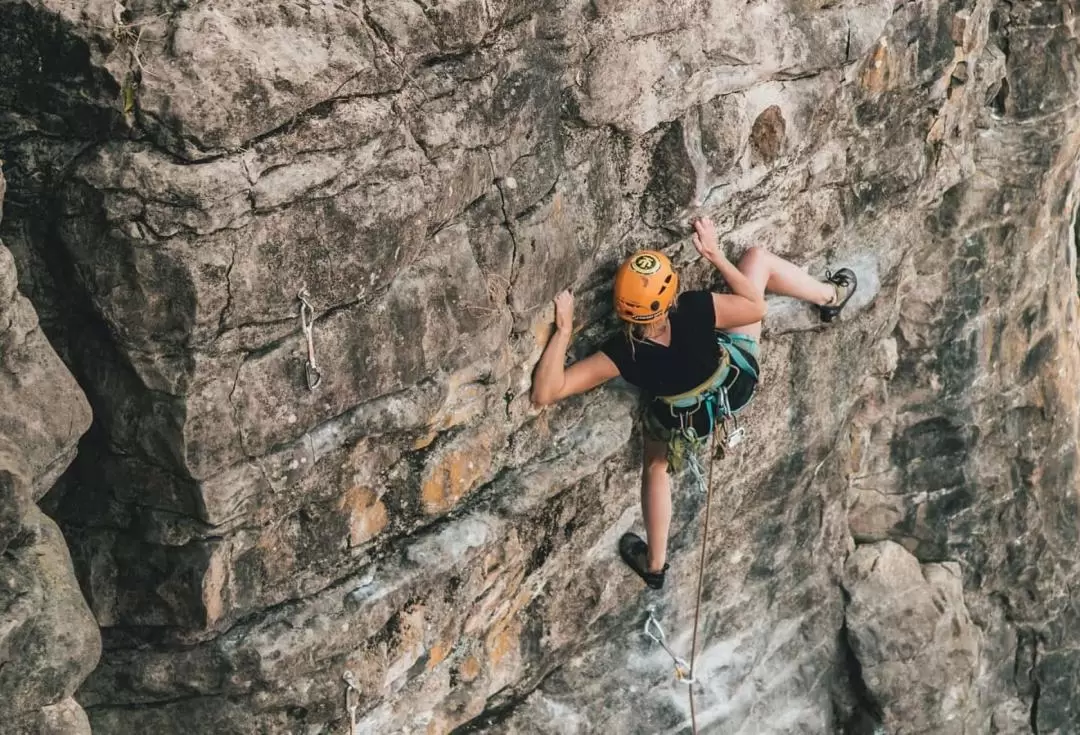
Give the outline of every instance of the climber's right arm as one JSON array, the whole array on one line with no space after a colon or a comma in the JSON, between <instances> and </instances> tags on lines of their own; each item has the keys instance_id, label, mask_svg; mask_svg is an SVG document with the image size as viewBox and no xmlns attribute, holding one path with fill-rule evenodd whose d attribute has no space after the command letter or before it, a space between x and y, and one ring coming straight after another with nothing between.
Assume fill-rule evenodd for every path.
<instances>
[{"instance_id":1,"label":"climber's right arm","mask_svg":"<svg viewBox=\"0 0 1080 735\"><path fill-rule=\"evenodd\" d=\"M573 297L569 291L563 291L555 298L556 330L545 349L534 373L531 400L536 406L545 406L572 395L584 392L618 375L619 371L614 362L603 352L598 352L574 364L568 368L564 367L565 357L572 335Z\"/></svg>"}]
</instances>

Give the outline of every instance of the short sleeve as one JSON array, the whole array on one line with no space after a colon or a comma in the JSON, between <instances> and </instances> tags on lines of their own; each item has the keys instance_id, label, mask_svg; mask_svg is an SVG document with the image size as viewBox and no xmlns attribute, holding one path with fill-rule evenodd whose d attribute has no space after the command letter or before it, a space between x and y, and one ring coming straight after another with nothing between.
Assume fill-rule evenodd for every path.
<instances>
[{"instance_id":1,"label":"short sleeve","mask_svg":"<svg viewBox=\"0 0 1080 735\"><path fill-rule=\"evenodd\" d=\"M623 378L630 380L632 379L628 373L633 371L633 363L626 335L620 331L615 334L604 342L600 347L600 351L606 355L614 362Z\"/></svg>"},{"instance_id":2,"label":"short sleeve","mask_svg":"<svg viewBox=\"0 0 1080 735\"><path fill-rule=\"evenodd\" d=\"M689 291L684 293L679 297L678 306L679 318L695 331L712 331L715 327L716 319L714 302L710 291Z\"/></svg>"},{"instance_id":3,"label":"short sleeve","mask_svg":"<svg viewBox=\"0 0 1080 735\"><path fill-rule=\"evenodd\" d=\"M626 339L624 335L620 333L616 333L601 344L600 351L607 355L620 369L621 372L627 352L625 343Z\"/></svg>"}]
</instances>

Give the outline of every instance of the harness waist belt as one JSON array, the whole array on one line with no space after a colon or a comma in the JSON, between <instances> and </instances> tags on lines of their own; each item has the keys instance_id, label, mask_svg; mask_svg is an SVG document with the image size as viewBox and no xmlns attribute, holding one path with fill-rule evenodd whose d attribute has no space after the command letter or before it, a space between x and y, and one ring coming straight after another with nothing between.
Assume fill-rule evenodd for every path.
<instances>
[{"instance_id":1,"label":"harness waist belt","mask_svg":"<svg viewBox=\"0 0 1080 735\"><path fill-rule=\"evenodd\" d=\"M728 350L723 350L719 367L707 381L689 391L673 396L658 396L659 400L674 408L692 408L698 405L704 396L722 387L730 375L730 362Z\"/></svg>"},{"instance_id":2,"label":"harness waist belt","mask_svg":"<svg viewBox=\"0 0 1080 735\"><path fill-rule=\"evenodd\" d=\"M726 388L728 379L733 377L739 372L743 372L757 379L757 372L726 333L717 332L717 341L721 354L720 365L711 377L705 382L689 391L673 396L658 396L657 398L674 409L689 409L698 406L704 397L722 388ZM734 361L736 370L730 370Z\"/></svg>"}]
</instances>

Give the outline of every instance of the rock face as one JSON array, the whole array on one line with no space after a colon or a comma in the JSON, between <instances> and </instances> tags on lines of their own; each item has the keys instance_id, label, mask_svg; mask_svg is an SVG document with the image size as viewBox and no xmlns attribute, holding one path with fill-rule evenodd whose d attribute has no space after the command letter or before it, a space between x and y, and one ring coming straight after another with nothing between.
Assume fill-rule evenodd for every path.
<instances>
[{"instance_id":1,"label":"rock face","mask_svg":"<svg viewBox=\"0 0 1080 735\"><path fill-rule=\"evenodd\" d=\"M99 660L101 649L99 630L78 587L65 541L55 523L39 510L36 503L74 457L78 439L89 427L91 416L86 398L39 328L33 306L17 292L14 262L10 252L0 244L0 693L0 720L6 733L73 735L90 732L86 715L71 697ZM5 181L0 175L0 203L4 199Z\"/></svg>"},{"instance_id":2,"label":"rock face","mask_svg":"<svg viewBox=\"0 0 1080 735\"><path fill-rule=\"evenodd\" d=\"M0 134L16 206L2 226L46 331L83 385L98 419L47 506L62 525L107 651L79 694L96 732L331 733L367 733L686 732L691 712L665 653L640 633L651 605L677 650L689 655L704 497L679 490L667 592L647 595L615 559L615 539L636 522L639 439L633 393L614 384L539 414L528 405L529 375L549 332L551 296L569 285L579 294L577 357L612 329L608 284L617 261L636 247L669 251L693 286L711 282L685 236L695 213L713 216L731 255L760 244L814 271L854 264L864 284L843 322L823 330L804 306L776 299L767 318L762 390L749 416L750 442L719 465L697 667L696 720L705 732L1075 732L1078 725L1077 503L1076 174L1078 147L1076 5L950 0L911 2L477 0L275 5L236 2L0 0ZM312 308L310 345L302 325L301 291Z\"/></svg>"},{"instance_id":3,"label":"rock face","mask_svg":"<svg viewBox=\"0 0 1080 735\"><path fill-rule=\"evenodd\" d=\"M964 605L961 572L957 562L924 565L897 543L886 541L861 546L847 559L845 588L851 597L845 617L848 638L861 670L869 695L882 706L884 723L888 731L940 732L962 732L970 725L974 711L973 685L979 662L978 634Z\"/></svg>"}]
</instances>

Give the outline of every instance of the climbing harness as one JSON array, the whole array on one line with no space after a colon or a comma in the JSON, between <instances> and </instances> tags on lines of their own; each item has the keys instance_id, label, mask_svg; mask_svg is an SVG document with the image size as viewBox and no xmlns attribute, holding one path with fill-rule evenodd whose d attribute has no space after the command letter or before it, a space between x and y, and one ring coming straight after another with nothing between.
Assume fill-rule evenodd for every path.
<instances>
[{"instance_id":1,"label":"climbing harness","mask_svg":"<svg viewBox=\"0 0 1080 735\"><path fill-rule=\"evenodd\" d=\"M695 666L700 624L700 616L703 592L707 548L713 496L713 472L716 456L716 431L710 433L709 448L709 467L707 477L697 451L689 453L687 463L695 486L706 495L700 553L691 650L689 663L674 653L667 644L663 629L650 607L644 630L646 635L661 646L673 660L676 679L688 685L692 730L694 735L698 733L693 685L698 681L695 675ZM724 446L731 447L731 434L726 432L726 427L722 422L719 429L725 431L726 441L721 447L722 453Z\"/></svg>"},{"instance_id":2,"label":"climbing harness","mask_svg":"<svg viewBox=\"0 0 1080 735\"><path fill-rule=\"evenodd\" d=\"M355 715L359 707L360 690L356 683L355 676L351 670L346 670L342 677L346 684L345 698L349 724L348 735L354 735L355 731L356 719Z\"/></svg>"},{"instance_id":3,"label":"climbing harness","mask_svg":"<svg viewBox=\"0 0 1080 735\"><path fill-rule=\"evenodd\" d=\"M308 300L309 295L305 287L299 291L297 298L301 301L299 312L302 329L306 340L307 350L307 359L305 363L305 377L308 389L312 391L320 384L322 376L316 364L313 337L314 310Z\"/></svg>"},{"instance_id":4,"label":"climbing harness","mask_svg":"<svg viewBox=\"0 0 1080 735\"><path fill-rule=\"evenodd\" d=\"M723 449L734 449L745 439L745 429L739 425L737 414L750 404L749 399L737 409L732 409L727 390L736 383L743 373L757 381L758 371L728 333L717 331L716 338L721 354L719 366L708 380L687 392L672 396L661 396L656 399L666 404L671 416L678 421L679 427L673 430L669 442L669 460L677 470L686 464L685 458L699 452L707 441L694 427L694 417L700 409L705 411L708 419L706 436L712 436L718 427L723 430L725 437Z\"/></svg>"}]
</instances>

